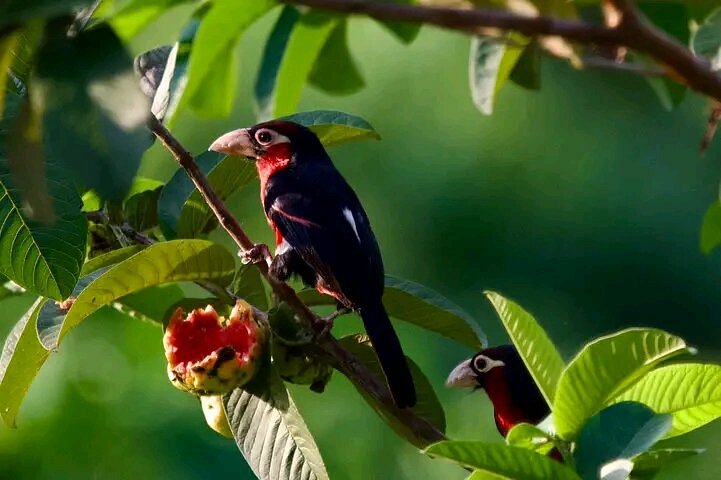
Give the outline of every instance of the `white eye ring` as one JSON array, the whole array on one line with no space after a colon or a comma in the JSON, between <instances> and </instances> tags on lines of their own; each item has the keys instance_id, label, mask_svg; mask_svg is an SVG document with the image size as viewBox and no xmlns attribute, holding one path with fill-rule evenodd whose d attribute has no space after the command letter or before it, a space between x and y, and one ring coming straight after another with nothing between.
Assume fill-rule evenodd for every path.
<instances>
[{"instance_id":1,"label":"white eye ring","mask_svg":"<svg viewBox=\"0 0 721 480\"><path fill-rule=\"evenodd\" d=\"M275 136L274 132L268 129L259 129L255 134L255 138L258 143L264 146L270 145L274 140Z\"/></svg>"},{"instance_id":2,"label":"white eye ring","mask_svg":"<svg viewBox=\"0 0 721 480\"><path fill-rule=\"evenodd\" d=\"M486 373L492 369L501 366L505 366L505 363L503 361L497 360L492 359L484 355L478 355L472 359L473 365L472 364L473 369L479 373Z\"/></svg>"}]
</instances>

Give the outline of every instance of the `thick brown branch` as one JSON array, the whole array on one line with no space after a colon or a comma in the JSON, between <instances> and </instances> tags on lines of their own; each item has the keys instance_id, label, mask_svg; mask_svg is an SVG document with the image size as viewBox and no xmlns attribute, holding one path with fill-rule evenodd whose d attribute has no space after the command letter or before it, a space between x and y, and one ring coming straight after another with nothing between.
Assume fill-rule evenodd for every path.
<instances>
[{"instance_id":1,"label":"thick brown branch","mask_svg":"<svg viewBox=\"0 0 721 480\"><path fill-rule=\"evenodd\" d=\"M710 97L721 100L721 76L712 70L708 61L694 56L688 49L648 22L631 2L623 0L609 0L619 11L624 16L617 27L609 27L578 21L569 21L540 16L534 17L503 11L476 9L438 8L404 4L375 2L366 0L281 0L285 3L301 5L324 10L348 14L361 14L381 21L402 21L428 24L475 34L482 28L494 28L517 31L529 36L559 36L579 43L606 46L625 46L647 55L663 65L670 67L674 79Z\"/></svg>"},{"instance_id":2,"label":"thick brown branch","mask_svg":"<svg viewBox=\"0 0 721 480\"><path fill-rule=\"evenodd\" d=\"M390 393L383 382L376 377L370 370L339 344L330 334L318 338L318 344L333 366L346 376L358 388L384 406L384 410L397 418L406 425L416 438L416 445L427 445L445 438L443 434L425 420L406 409L398 409L395 405ZM155 117L152 115L148 123L149 128L171 153L179 164L184 168L204 199L225 229L241 250L247 250L254 245L222 200L211 188L205 176L199 169L192 156ZM284 301L312 328L318 324L319 319L298 297L293 289L284 282L280 282L270 275L266 264L262 262L256 265L278 298Z\"/></svg>"}]
</instances>

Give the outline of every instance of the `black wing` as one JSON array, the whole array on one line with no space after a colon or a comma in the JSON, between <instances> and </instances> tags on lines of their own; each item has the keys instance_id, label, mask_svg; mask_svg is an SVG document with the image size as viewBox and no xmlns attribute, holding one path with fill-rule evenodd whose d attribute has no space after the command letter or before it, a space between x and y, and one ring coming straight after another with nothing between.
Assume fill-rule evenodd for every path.
<instances>
[{"instance_id":1,"label":"black wing","mask_svg":"<svg viewBox=\"0 0 721 480\"><path fill-rule=\"evenodd\" d=\"M283 193L273 197L267 197L266 213L280 231L285 239L322 280L325 287L339 294L341 301L345 298L351 306L358 307L369 301L376 301L382 295L383 283L383 268L379 250L366 215L352 191L347 187L349 191L343 196L317 190L311 193Z\"/></svg>"}]
</instances>

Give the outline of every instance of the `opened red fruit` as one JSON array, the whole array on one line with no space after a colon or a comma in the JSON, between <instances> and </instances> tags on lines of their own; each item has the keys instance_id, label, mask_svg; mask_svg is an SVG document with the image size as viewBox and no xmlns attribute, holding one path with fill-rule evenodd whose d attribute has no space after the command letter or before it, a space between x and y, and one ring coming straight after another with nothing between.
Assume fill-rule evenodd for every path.
<instances>
[{"instance_id":1,"label":"opened red fruit","mask_svg":"<svg viewBox=\"0 0 721 480\"><path fill-rule=\"evenodd\" d=\"M254 375L260 363L265 334L253 315L253 308L245 302L239 300L234 307L228 319L219 316L212 306L191 311L186 318L182 309L178 308L171 317L163 339L168 366L169 378L176 387L200 395L220 394L226 393L248 382Z\"/></svg>"}]
</instances>

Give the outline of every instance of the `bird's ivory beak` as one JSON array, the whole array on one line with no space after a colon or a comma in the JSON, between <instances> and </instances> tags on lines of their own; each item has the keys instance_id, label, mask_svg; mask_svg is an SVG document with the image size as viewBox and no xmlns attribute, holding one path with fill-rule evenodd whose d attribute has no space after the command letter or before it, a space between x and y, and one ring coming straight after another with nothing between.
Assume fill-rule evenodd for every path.
<instances>
[{"instance_id":1,"label":"bird's ivory beak","mask_svg":"<svg viewBox=\"0 0 721 480\"><path fill-rule=\"evenodd\" d=\"M243 128L231 131L224 134L215 140L210 146L208 150L226 154L233 156L242 156L256 158L257 156L256 150L249 133L248 129Z\"/></svg>"},{"instance_id":2,"label":"bird's ivory beak","mask_svg":"<svg viewBox=\"0 0 721 480\"><path fill-rule=\"evenodd\" d=\"M471 359L467 359L455 367L450 373L445 383L446 387L451 388L470 388L478 386L475 373L473 371L470 366Z\"/></svg>"}]
</instances>

